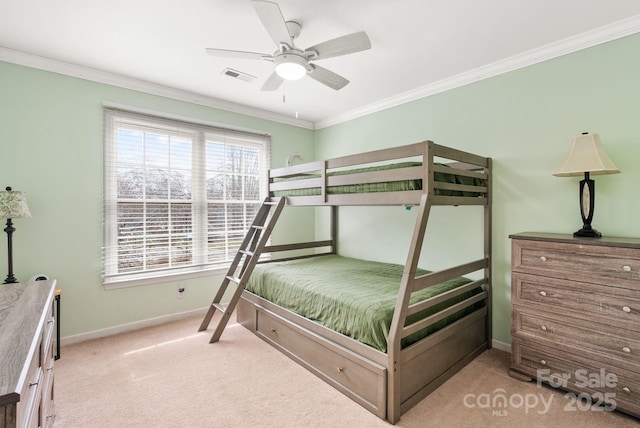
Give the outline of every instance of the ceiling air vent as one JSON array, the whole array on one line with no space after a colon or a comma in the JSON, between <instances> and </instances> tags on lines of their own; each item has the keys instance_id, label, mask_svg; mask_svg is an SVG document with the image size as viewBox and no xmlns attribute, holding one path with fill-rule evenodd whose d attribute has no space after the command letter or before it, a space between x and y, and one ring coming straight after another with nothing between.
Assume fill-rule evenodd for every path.
<instances>
[{"instance_id":1,"label":"ceiling air vent","mask_svg":"<svg viewBox=\"0 0 640 428\"><path fill-rule=\"evenodd\" d=\"M249 74L236 70L229 68L225 68L222 72L222 74L227 76L247 82L251 82L256 79L256 76L253 76Z\"/></svg>"}]
</instances>

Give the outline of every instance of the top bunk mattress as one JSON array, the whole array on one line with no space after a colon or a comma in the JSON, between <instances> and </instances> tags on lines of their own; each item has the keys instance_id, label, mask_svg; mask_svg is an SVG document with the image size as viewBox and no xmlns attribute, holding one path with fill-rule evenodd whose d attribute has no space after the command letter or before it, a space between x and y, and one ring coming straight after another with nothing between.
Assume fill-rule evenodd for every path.
<instances>
[{"instance_id":1,"label":"top bunk mattress","mask_svg":"<svg viewBox=\"0 0 640 428\"><path fill-rule=\"evenodd\" d=\"M404 268L400 265L367 261L334 255L324 255L309 258L262 264L257 265L246 286L246 290L331 329L382 351L387 352L387 340ZM482 306L482 301L475 306L458 312L417 333L404 339L402 345L405 347L434 332ZM461 277L412 293L411 304L469 283L469 279ZM418 318L423 318L481 292L479 287L412 316ZM425 270L419 270L418 275L427 274Z\"/></svg>"},{"instance_id":2,"label":"top bunk mattress","mask_svg":"<svg viewBox=\"0 0 640 428\"><path fill-rule=\"evenodd\" d=\"M409 191L422 190L422 179L404 179L400 180L332 186L327 187L327 194L342 194ZM403 162L339 171L328 172L328 176L332 177L351 174L370 172L383 171L422 166L422 162ZM473 186L485 186L485 180L440 172L434 172L434 180L440 182ZM276 197L287 196L316 196L321 194L321 187L312 187L310 188L298 188L274 191L272 195ZM439 189L435 189L436 195L473 197L484 196L482 192L475 192ZM300 176L281 179L277 179L273 182L279 183L283 181L292 182L303 179L320 177L320 175L306 174Z\"/></svg>"}]
</instances>

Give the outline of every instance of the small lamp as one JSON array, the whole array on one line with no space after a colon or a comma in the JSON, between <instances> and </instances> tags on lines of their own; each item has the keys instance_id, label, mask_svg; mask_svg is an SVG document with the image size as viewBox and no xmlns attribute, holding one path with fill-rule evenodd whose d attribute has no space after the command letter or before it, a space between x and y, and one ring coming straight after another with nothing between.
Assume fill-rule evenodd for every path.
<instances>
[{"instance_id":1,"label":"small lamp","mask_svg":"<svg viewBox=\"0 0 640 428\"><path fill-rule=\"evenodd\" d=\"M3 230L7 233L8 241L8 275L3 284L12 283L18 282L13 274L12 241L12 236L16 229L13 226L12 219L17 218L24 218L31 217L26 201L24 192L18 191L13 191L10 187L6 187L6 191L0 191L0 218L7 218L6 228Z\"/></svg>"},{"instance_id":2,"label":"small lamp","mask_svg":"<svg viewBox=\"0 0 640 428\"><path fill-rule=\"evenodd\" d=\"M580 181L579 193L581 214L583 222L583 227L572 235L578 237L589 237L598 238L602 235L590 225L593 218L595 195L595 184L594 180L590 179L590 174L611 174L620 172L614 164L608 157L605 152L600 141L598 134L583 133L582 135L573 137L571 147L567 155L553 175L561 177L574 176L580 176L584 173L584 179Z\"/></svg>"}]
</instances>

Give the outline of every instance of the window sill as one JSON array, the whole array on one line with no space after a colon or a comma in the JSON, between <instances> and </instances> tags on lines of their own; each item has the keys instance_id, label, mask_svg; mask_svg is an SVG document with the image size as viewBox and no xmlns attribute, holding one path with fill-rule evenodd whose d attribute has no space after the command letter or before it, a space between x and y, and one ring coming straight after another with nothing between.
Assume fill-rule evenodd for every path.
<instances>
[{"instance_id":1,"label":"window sill","mask_svg":"<svg viewBox=\"0 0 640 428\"><path fill-rule=\"evenodd\" d=\"M118 289L145 285L149 285L176 281L227 273L228 266L217 266L217 267L195 270L167 273L161 273L151 276L147 274L144 276L139 276L124 278L112 279L107 281L103 281L103 285L106 290Z\"/></svg>"}]
</instances>

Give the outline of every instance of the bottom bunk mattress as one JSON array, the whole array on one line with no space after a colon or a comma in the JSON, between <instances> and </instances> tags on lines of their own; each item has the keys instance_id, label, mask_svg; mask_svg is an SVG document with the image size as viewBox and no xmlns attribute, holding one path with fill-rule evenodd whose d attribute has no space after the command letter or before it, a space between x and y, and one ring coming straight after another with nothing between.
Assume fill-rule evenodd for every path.
<instances>
[{"instance_id":1,"label":"bottom bunk mattress","mask_svg":"<svg viewBox=\"0 0 640 428\"><path fill-rule=\"evenodd\" d=\"M400 265L362 260L333 255L324 255L309 258L261 264L257 265L246 286L246 290L324 326L382 351L387 352L387 340L404 268ZM462 310L404 339L401 346L406 347L483 306L480 301L473 306ZM469 279L461 277L412 293L410 304L414 303L469 283ZM417 319L426 317L481 292L479 287L413 315L408 321L413 322ZM417 276L429 273L424 270L418 270Z\"/></svg>"}]
</instances>

